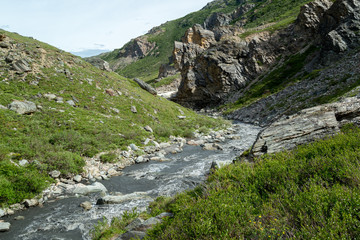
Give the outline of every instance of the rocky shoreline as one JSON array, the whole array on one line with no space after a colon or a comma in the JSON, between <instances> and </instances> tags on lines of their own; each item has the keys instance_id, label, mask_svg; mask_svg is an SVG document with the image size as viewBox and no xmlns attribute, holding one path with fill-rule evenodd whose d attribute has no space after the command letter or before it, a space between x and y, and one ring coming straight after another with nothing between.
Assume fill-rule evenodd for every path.
<instances>
[{"instance_id":1,"label":"rocky shoreline","mask_svg":"<svg viewBox=\"0 0 360 240\"><path fill-rule=\"evenodd\" d=\"M33 207L42 207L44 203L66 198L74 196L78 197L93 193L100 193L104 197L98 200L105 199L104 203L110 203L113 196L107 194L107 190L105 186L98 181L103 180L107 180L112 177L121 175L124 168L131 165L144 163L150 161L170 161L166 157L167 154L174 154L182 152L185 145L201 146L204 150L223 150L219 144L229 139L236 137L232 135L236 130L231 127L224 130L216 131L211 131L206 134L198 131L194 133L194 138L188 139L171 136L169 142L165 142L159 143L154 140L146 139L141 147L131 144L126 151L118 150L111 152L116 154L118 160L114 163L102 163L99 158L107 152L100 153L92 158L85 158L86 164L83 173L79 175L63 177L59 171L53 171L48 174L57 182L52 184L40 194L36 197L32 199L25 199L23 202L14 204L5 209L0 209L0 218L9 215L13 215L18 211L24 210ZM11 224L0 220L0 231L8 231ZM85 202L79 206L87 210L91 209L92 205ZM107 200L106 196L112 198Z\"/></svg>"}]
</instances>

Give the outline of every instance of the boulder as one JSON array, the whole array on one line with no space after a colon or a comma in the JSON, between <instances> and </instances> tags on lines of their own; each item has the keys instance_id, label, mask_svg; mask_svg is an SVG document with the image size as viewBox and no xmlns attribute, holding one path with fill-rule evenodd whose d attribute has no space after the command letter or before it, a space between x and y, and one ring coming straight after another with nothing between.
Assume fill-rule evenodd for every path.
<instances>
[{"instance_id":1,"label":"boulder","mask_svg":"<svg viewBox=\"0 0 360 240\"><path fill-rule=\"evenodd\" d=\"M78 184L74 186L76 187L72 190L73 195L74 194L76 194L85 195L90 193L103 192L103 193L107 192L107 191L106 187L102 184L98 182L96 182L91 185Z\"/></svg>"},{"instance_id":2,"label":"boulder","mask_svg":"<svg viewBox=\"0 0 360 240\"><path fill-rule=\"evenodd\" d=\"M134 81L143 89L147 91L153 95L157 95L157 91L151 86L143 81L137 78L134 78Z\"/></svg>"},{"instance_id":3,"label":"boulder","mask_svg":"<svg viewBox=\"0 0 360 240\"><path fill-rule=\"evenodd\" d=\"M11 224L7 222L0 222L0 232L3 232L11 230L10 229Z\"/></svg>"},{"instance_id":4,"label":"boulder","mask_svg":"<svg viewBox=\"0 0 360 240\"><path fill-rule=\"evenodd\" d=\"M335 103L327 104L322 105L302 110L296 114L289 116L285 116L276 121L259 133L258 137L252 148L252 154L255 156L259 156L265 153L273 153L294 148L298 145L308 143L317 139L326 138L324 137L338 133L340 128L347 123L354 123L360 125L360 99L356 97L347 98Z\"/></svg>"},{"instance_id":5,"label":"boulder","mask_svg":"<svg viewBox=\"0 0 360 240\"><path fill-rule=\"evenodd\" d=\"M117 95L116 94L116 92L112 89L106 89L105 91L108 95L113 96Z\"/></svg>"},{"instance_id":6,"label":"boulder","mask_svg":"<svg viewBox=\"0 0 360 240\"><path fill-rule=\"evenodd\" d=\"M43 97L48 99L49 100L54 100L58 97L54 94L48 93L49 94L44 94Z\"/></svg>"},{"instance_id":7,"label":"boulder","mask_svg":"<svg viewBox=\"0 0 360 240\"><path fill-rule=\"evenodd\" d=\"M26 208L34 207L38 205L39 205L39 201L36 199L26 199L25 201L24 199L24 204Z\"/></svg>"},{"instance_id":8,"label":"boulder","mask_svg":"<svg viewBox=\"0 0 360 240\"><path fill-rule=\"evenodd\" d=\"M76 104L73 100L69 100L65 102L71 106L75 107L76 105Z\"/></svg>"},{"instance_id":9,"label":"boulder","mask_svg":"<svg viewBox=\"0 0 360 240\"><path fill-rule=\"evenodd\" d=\"M123 234L118 238L116 239L119 240L123 240L140 239L144 239L146 235L146 233L141 231L129 231Z\"/></svg>"},{"instance_id":10,"label":"boulder","mask_svg":"<svg viewBox=\"0 0 360 240\"><path fill-rule=\"evenodd\" d=\"M61 172L57 170L54 170L49 173L49 174L52 178L56 178L60 177L61 173Z\"/></svg>"},{"instance_id":11,"label":"boulder","mask_svg":"<svg viewBox=\"0 0 360 240\"><path fill-rule=\"evenodd\" d=\"M37 107L35 103L28 101L20 101L16 100L14 101L8 105L8 109L14 111L19 114L29 114L33 113L37 111Z\"/></svg>"},{"instance_id":12,"label":"boulder","mask_svg":"<svg viewBox=\"0 0 360 240\"><path fill-rule=\"evenodd\" d=\"M88 201L86 201L82 203L81 202L80 207L81 207L85 210L87 211L91 209L92 207L92 203Z\"/></svg>"},{"instance_id":13,"label":"boulder","mask_svg":"<svg viewBox=\"0 0 360 240\"><path fill-rule=\"evenodd\" d=\"M5 210L1 209L0 210L0 218L6 215L6 214Z\"/></svg>"},{"instance_id":14,"label":"boulder","mask_svg":"<svg viewBox=\"0 0 360 240\"><path fill-rule=\"evenodd\" d=\"M151 127L149 126L145 126L144 129L149 132L152 133L153 133L153 131Z\"/></svg>"},{"instance_id":15,"label":"boulder","mask_svg":"<svg viewBox=\"0 0 360 240\"><path fill-rule=\"evenodd\" d=\"M74 180L74 181L79 183L80 181L81 183L82 177L81 175L77 175L73 178Z\"/></svg>"},{"instance_id":16,"label":"boulder","mask_svg":"<svg viewBox=\"0 0 360 240\"><path fill-rule=\"evenodd\" d=\"M97 205L110 204L119 204L124 202L127 201L138 199L147 198L151 198L144 192L134 192L134 193L123 195L117 195L119 196L113 195L108 195L101 198L97 200Z\"/></svg>"},{"instance_id":17,"label":"boulder","mask_svg":"<svg viewBox=\"0 0 360 240\"><path fill-rule=\"evenodd\" d=\"M136 106L131 106L131 112L133 113L137 113L137 111Z\"/></svg>"},{"instance_id":18,"label":"boulder","mask_svg":"<svg viewBox=\"0 0 360 240\"><path fill-rule=\"evenodd\" d=\"M25 159L23 159L19 161L19 165L23 167L24 167L29 164L29 161Z\"/></svg>"}]
</instances>

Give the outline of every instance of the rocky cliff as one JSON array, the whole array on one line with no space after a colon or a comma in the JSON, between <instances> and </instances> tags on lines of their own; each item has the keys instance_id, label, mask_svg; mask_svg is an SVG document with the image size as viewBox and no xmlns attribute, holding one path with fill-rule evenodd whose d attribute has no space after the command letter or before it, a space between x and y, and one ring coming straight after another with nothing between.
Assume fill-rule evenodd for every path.
<instances>
[{"instance_id":1,"label":"rocky cliff","mask_svg":"<svg viewBox=\"0 0 360 240\"><path fill-rule=\"evenodd\" d=\"M318 0L303 6L295 21L284 26L275 23L262 27L244 31L241 27L242 21L229 26L229 21L233 19L231 14L226 15L216 14L209 17L205 22L205 29L197 25L187 32L182 42L175 42L174 57L176 65L180 70L182 75L182 80L176 100L181 104L195 108L201 108L226 104L231 108L229 118L265 125L270 123L283 114L291 114L303 108L326 102L350 90L360 84L359 65L359 43L360 15L359 2L355 0L340 0L333 2L326 0ZM203 36L202 42L196 41L185 41L190 32L197 32L198 36ZM242 13L244 18L252 6L246 4L246 8L236 11Z\"/></svg>"}]
</instances>

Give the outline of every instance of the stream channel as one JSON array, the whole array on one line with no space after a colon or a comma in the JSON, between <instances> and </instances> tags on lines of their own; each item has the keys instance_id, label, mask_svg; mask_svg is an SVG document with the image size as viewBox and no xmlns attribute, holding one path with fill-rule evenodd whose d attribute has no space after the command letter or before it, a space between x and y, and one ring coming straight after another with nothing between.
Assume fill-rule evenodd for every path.
<instances>
[{"instance_id":1,"label":"stream channel","mask_svg":"<svg viewBox=\"0 0 360 240\"><path fill-rule=\"evenodd\" d=\"M11 222L11 228L9 232L0 233L0 239L5 240L48 240L91 239L89 233L97 222L105 217L109 219L116 216L120 216L124 211L130 211L135 207L140 211L144 211L150 202L158 196L163 195L172 196L179 192L191 189L204 181L213 161L228 163L233 159L251 146L255 140L260 128L255 126L238 122L233 124L233 128L237 131L233 134L240 137L239 139L227 140L223 143L219 143L223 149L222 151L210 151L204 150L199 146L194 146L186 145L181 153L175 154L170 154L166 156L171 161L163 162L151 162L133 165L124 169L121 176L114 177L109 180L100 181L107 189L110 194L120 193L129 196L129 200L120 204L115 204L95 205L97 201L101 196L98 194L93 194L88 196L74 197L67 198L45 203L42 207L34 207L3 218L7 222ZM78 205L85 201L90 201L93 205L92 210L86 211ZM24 216L25 220L13 220L18 216Z\"/></svg>"}]
</instances>

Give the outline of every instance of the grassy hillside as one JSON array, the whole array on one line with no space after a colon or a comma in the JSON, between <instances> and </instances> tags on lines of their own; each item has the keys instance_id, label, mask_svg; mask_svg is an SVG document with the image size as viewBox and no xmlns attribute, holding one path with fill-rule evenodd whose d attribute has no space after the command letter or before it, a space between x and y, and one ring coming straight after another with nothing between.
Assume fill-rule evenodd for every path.
<instances>
[{"instance_id":1,"label":"grassy hillside","mask_svg":"<svg viewBox=\"0 0 360 240\"><path fill-rule=\"evenodd\" d=\"M205 185L193 190L179 195L170 201L159 201L161 212L167 210L175 214L174 218L169 218L151 230L149 239L358 239L360 235L359 227L360 221L360 190L359 185L360 173L359 169L360 159L360 129L352 127L348 127L339 135L329 139L319 141L309 145L299 147L292 151L269 155L256 159L254 163L239 163L220 169L212 174ZM159 206L153 209L157 214Z\"/></svg>"},{"instance_id":2,"label":"grassy hillside","mask_svg":"<svg viewBox=\"0 0 360 240\"><path fill-rule=\"evenodd\" d=\"M221 126L223 122L198 115L193 112L162 98L152 95L138 87L133 81L122 77L115 73L109 73L101 71L77 57L30 38L23 37L17 34L0 30L0 34L7 37L0 42L4 46L0 46L0 104L6 106L14 100L34 102L38 107L38 111L30 115L21 115L7 109L0 109L0 205L11 204L33 196L38 193L49 184L48 172L52 170L60 170L64 176L81 172L84 164L83 156L91 157L99 152L117 149L125 149L131 142L140 145L147 138L153 138L159 141L166 140L170 135L191 136L191 132L194 128L203 126L212 127ZM11 58L20 58L26 60L31 68L30 72L20 73L13 70L12 66L16 60L12 62ZM16 163L23 158L32 163L26 167L17 167ZM52 97L45 94L53 94L58 99L63 98L63 103L55 101ZM155 131L151 133L144 130L147 124ZM177 115L182 115L181 110L186 115L186 119L179 119ZM75 102L75 107L68 104L69 99ZM132 106L136 107L137 113L131 111Z\"/></svg>"}]
</instances>

